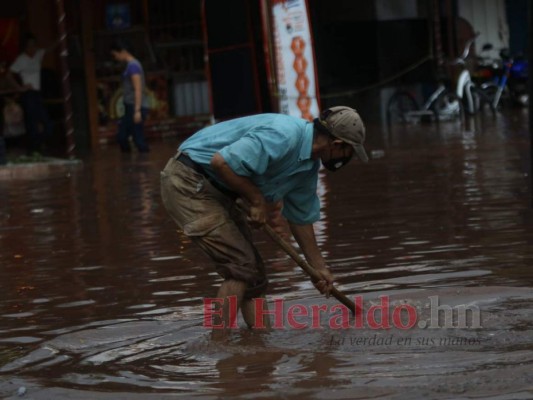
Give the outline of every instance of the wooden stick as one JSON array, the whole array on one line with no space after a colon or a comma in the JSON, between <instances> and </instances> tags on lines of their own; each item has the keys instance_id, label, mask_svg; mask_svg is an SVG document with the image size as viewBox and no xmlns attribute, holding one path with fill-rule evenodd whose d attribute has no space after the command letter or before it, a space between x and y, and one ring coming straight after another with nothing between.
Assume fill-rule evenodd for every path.
<instances>
[{"instance_id":1,"label":"wooden stick","mask_svg":"<svg viewBox=\"0 0 533 400\"><path fill-rule=\"evenodd\" d=\"M263 229L270 237L275 242L311 277L312 281L315 282L322 279L315 269L306 262L291 245L282 238L268 224L264 224ZM355 304L346 296L336 288L334 286L330 293L351 311L355 315L356 311Z\"/></svg>"}]
</instances>

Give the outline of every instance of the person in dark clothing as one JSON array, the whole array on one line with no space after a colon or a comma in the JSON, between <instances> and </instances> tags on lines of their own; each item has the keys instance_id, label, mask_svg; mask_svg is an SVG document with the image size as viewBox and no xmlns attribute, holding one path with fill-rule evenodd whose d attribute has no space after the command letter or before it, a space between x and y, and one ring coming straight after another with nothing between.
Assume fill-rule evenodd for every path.
<instances>
[{"instance_id":1,"label":"person in dark clothing","mask_svg":"<svg viewBox=\"0 0 533 400\"><path fill-rule=\"evenodd\" d=\"M23 91L21 98L21 103L24 110L26 130L28 137L28 153L38 152L42 151L42 147L43 139L50 136L53 131L53 126L44 104L41 89L41 71L42 61L47 50L37 46L36 38L32 35L28 35L24 43L24 50L15 60L10 68L10 72L19 75L22 82L22 86L9 74L11 81L19 90ZM44 129L41 134L39 127L40 123Z\"/></svg>"}]
</instances>

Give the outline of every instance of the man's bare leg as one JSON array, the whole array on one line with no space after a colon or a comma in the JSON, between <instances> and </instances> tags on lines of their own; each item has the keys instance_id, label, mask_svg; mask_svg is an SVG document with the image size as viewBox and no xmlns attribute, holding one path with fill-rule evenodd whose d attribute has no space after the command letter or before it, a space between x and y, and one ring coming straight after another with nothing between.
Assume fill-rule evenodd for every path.
<instances>
[{"instance_id":1,"label":"man's bare leg","mask_svg":"<svg viewBox=\"0 0 533 400\"><path fill-rule=\"evenodd\" d=\"M256 325L256 316L255 303L254 299L244 299L242 302L242 306L241 310L243 317L249 328L254 328ZM259 298L263 299L263 308L262 323L266 330L271 328L269 315L267 314L268 310L268 306L265 295L261 295Z\"/></svg>"},{"instance_id":2,"label":"man's bare leg","mask_svg":"<svg viewBox=\"0 0 533 400\"><path fill-rule=\"evenodd\" d=\"M247 286L245 282L229 279L223 282L218 290L217 297L218 298L223 300L223 306L216 305L216 311L223 309L220 317L217 312L213 318L213 326L219 326L223 324L224 328L213 328L213 338L222 338L227 334L230 328L234 323L237 317L237 313L242 302L243 296ZM231 310L229 297L235 296L237 302L237 306L235 310Z\"/></svg>"}]
</instances>

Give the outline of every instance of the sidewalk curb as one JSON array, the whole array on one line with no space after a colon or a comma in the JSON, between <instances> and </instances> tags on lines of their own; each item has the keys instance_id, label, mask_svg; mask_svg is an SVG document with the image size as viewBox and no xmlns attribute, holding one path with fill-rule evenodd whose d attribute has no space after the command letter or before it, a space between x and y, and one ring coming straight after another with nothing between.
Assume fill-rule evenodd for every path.
<instances>
[{"instance_id":1,"label":"sidewalk curb","mask_svg":"<svg viewBox=\"0 0 533 400\"><path fill-rule=\"evenodd\" d=\"M83 167L83 164L81 160L70 160L51 158L40 162L22 163L10 163L0 166L0 181L35 179L38 179L61 175L70 173Z\"/></svg>"}]
</instances>

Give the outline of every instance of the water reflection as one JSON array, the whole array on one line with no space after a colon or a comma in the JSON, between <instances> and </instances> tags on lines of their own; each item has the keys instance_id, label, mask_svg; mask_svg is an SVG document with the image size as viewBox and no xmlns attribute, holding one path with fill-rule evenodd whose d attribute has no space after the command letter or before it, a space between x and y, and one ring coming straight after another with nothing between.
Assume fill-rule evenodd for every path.
<instances>
[{"instance_id":1,"label":"water reflection","mask_svg":"<svg viewBox=\"0 0 533 400\"><path fill-rule=\"evenodd\" d=\"M479 335L484 345L474 348L425 347L359 348L350 345L350 338L375 335L372 331L335 333L328 329L295 331L290 329L260 333L238 330L226 345L215 347L202 327L202 297L215 295L220 280L207 258L171 222L161 206L159 195L159 171L178 144L174 142L155 143L150 156L122 156L112 147L84 161L84 168L70 175L42 179L0 183L0 372L0 392L4 397L16 392L15 381L28 387L34 398L59 398L85 391L98 391L94 398L113 398L113 394L143 392L147 397L179 392L188 396L245 397L261 392L267 397L356 397L397 395L402 387L412 387L422 397L445 388L438 375L454 374L465 393L480 393L479 374L488 381L505 373L518 377L512 388L502 383L483 386L488 395L518 392L525 386L526 367L533 359L529 341L532 328L528 312L531 307L533 233L529 208L527 170L529 163L526 115L519 112L510 116L476 117L464 130L453 124L398 127L382 134L379 128L369 126L369 148L383 149L385 156L365 165L355 162L336 173L320 175L324 221L317 226L317 235L340 286L350 296L365 294L369 302L385 294L420 302L434 292L454 300L484 305L486 319ZM271 281L270 297L282 298L290 304L335 304L333 300L323 300L296 265L261 232L255 232L257 243L268 265ZM428 332L408 332L413 337L428 337ZM439 330L430 337L451 334ZM506 364L511 372L503 372L501 365ZM452 332L465 337L469 332Z\"/></svg>"}]
</instances>

